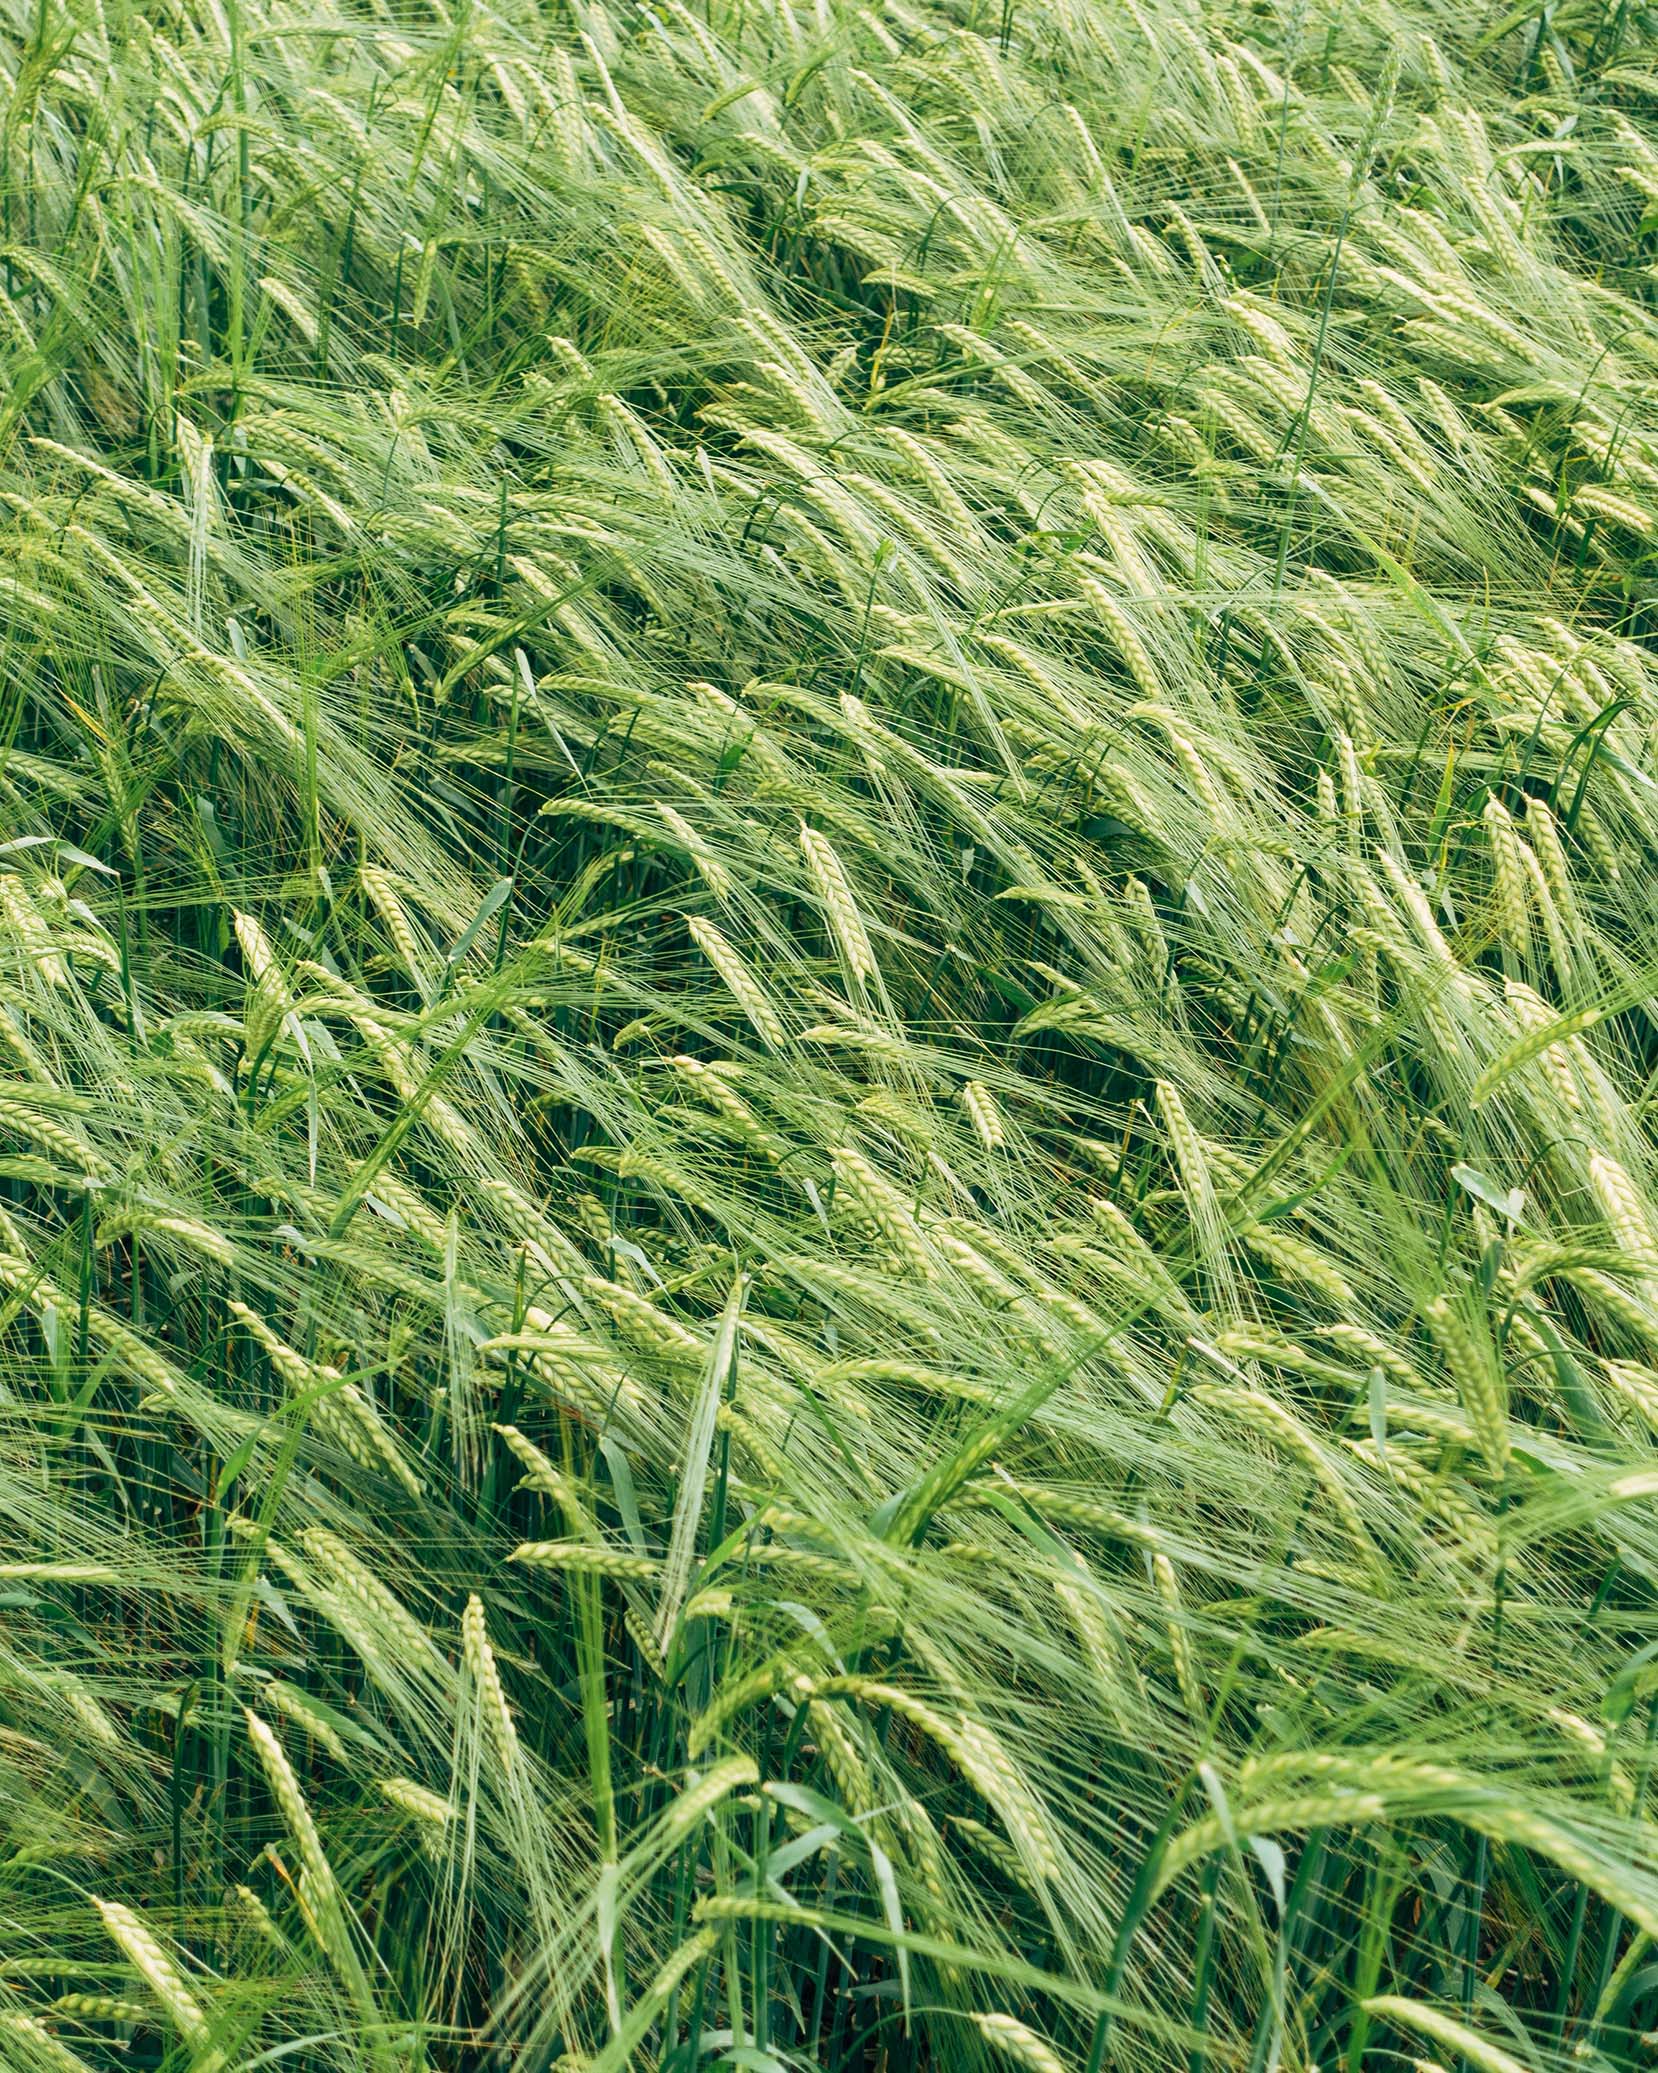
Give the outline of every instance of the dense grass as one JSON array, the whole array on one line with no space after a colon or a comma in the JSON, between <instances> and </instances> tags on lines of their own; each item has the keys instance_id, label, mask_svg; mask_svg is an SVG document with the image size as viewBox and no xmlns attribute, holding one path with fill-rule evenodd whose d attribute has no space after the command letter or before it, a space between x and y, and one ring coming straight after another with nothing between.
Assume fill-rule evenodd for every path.
<instances>
[{"instance_id":1,"label":"dense grass","mask_svg":"<svg viewBox=\"0 0 1658 2073\"><path fill-rule=\"evenodd\" d=\"M1487 9L1452 0L613 0L13 1L0 24L0 2065L25 2069L885 2068L1283 2072L1646 2066L1658 2024L1658 1189L1658 562L1658 19L1630 0Z\"/></svg>"}]
</instances>

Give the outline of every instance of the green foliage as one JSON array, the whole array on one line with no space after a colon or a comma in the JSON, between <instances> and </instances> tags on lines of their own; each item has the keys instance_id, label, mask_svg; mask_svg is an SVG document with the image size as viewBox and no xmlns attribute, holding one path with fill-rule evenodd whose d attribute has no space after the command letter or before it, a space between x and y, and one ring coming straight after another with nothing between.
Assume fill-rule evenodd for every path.
<instances>
[{"instance_id":1,"label":"green foliage","mask_svg":"<svg viewBox=\"0 0 1658 2073\"><path fill-rule=\"evenodd\" d=\"M1490 10L1418 0L878 0L547 0L13 0L0 40L0 2065L356 2073L1022 2066L1026 2073L1644 2066L1658 2022L1658 1593L1658 1025L1652 1010L1658 892L1658 21L1635 0Z\"/></svg>"}]
</instances>

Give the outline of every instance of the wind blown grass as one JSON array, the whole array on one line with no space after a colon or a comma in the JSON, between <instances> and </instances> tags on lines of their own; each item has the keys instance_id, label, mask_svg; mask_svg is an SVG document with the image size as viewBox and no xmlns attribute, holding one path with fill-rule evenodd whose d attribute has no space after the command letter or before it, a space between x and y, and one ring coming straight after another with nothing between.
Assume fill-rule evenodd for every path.
<instances>
[{"instance_id":1,"label":"wind blown grass","mask_svg":"<svg viewBox=\"0 0 1658 2073\"><path fill-rule=\"evenodd\" d=\"M912 2069L1637 2068L1658 2032L1658 1137L1658 615L1658 17L1633 0L1516 8L1239 0L484 1L30 0L0 12L0 2062L23 2069Z\"/></svg>"}]
</instances>

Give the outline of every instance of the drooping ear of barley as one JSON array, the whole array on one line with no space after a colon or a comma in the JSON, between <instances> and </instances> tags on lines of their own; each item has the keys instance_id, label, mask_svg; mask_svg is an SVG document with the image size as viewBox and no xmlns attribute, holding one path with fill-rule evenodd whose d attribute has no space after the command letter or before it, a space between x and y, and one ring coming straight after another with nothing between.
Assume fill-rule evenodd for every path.
<instances>
[{"instance_id":1,"label":"drooping ear of barley","mask_svg":"<svg viewBox=\"0 0 1658 2073\"><path fill-rule=\"evenodd\" d=\"M249 1710L244 1715L248 1735L285 1825L311 1881L311 1899L329 1934L340 1933L334 1875L295 1773L276 1735L258 1715Z\"/></svg>"},{"instance_id":2,"label":"drooping ear of barley","mask_svg":"<svg viewBox=\"0 0 1658 2073\"><path fill-rule=\"evenodd\" d=\"M1631 1270L1644 1278L1658 1272L1658 1241L1642 1194L1625 1166L1611 1155L1598 1149L1590 1154L1588 1163L1591 1185L1612 1233Z\"/></svg>"},{"instance_id":3,"label":"drooping ear of barley","mask_svg":"<svg viewBox=\"0 0 1658 2073\"><path fill-rule=\"evenodd\" d=\"M830 1153L837 1182L861 1216L877 1231L897 1260L925 1280L934 1272L924 1239L912 1213L895 1187L855 1147L839 1146Z\"/></svg>"},{"instance_id":4,"label":"drooping ear of barley","mask_svg":"<svg viewBox=\"0 0 1658 2073\"><path fill-rule=\"evenodd\" d=\"M0 2029L10 2040L11 2047L24 2065L52 2068L52 2073L86 2073L90 2062L76 2054L57 2036L44 2019L22 2010L0 2009Z\"/></svg>"},{"instance_id":5,"label":"drooping ear of barley","mask_svg":"<svg viewBox=\"0 0 1658 2073\"><path fill-rule=\"evenodd\" d=\"M173 2027L189 2046L198 2065L206 2051L211 2037L207 2016L157 1939L137 1912L124 1904L94 1897L93 1904L106 1930L151 1991Z\"/></svg>"},{"instance_id":6,"label":"drooping ear of barley","mask_svg":"<svg viewBox=\"0 0 1658 2073\"><path fill-rule=\"evenodd\" d=\"M462 1621L463 1664L476 1689L479 1707L503 1770L512 1775L521 1761L518 1734L490 1644L482 1605L476 1593L469 1595Z\"/></svg>"},{"instance_id":7,"label":"drooping ear of barley","mask_svg":"<svg viewBox=\"0 0 1658 2073\"><path fill-rule=\"evenodd\" d=\"M1030 2073L1064 2073L1063 2061L1048 2042L1036 2032L1013 2016L1000 2012L971 2011L970 2019L979 2032L994 2048Z\"/></svg>"},{"instance_id":8,"label":"drooping ear of barley","mask_svg":"<svg viewBox=\"0 0 1658 2073\"><path fill-rule=\"evenodd\" d=\"M1507 1473L1511 1448L1505 1378L1500 1361L1486 1336L1474 1328L1462 1308L1448 1295L1435 1296L1424 1314L1490 1470L1500 1481Z\"/></svg>"},{"instance_id":9,"label":"drooping ear of barley","mask_svg":"<svg viewBox=\"0 0 1658 2073\"><path fill-rule=\"evenodd\" d=\"M805 824L799 836L808 871L819 897L840 957L851 980L859 987L874 979L876 972L875 956L847 875L832 845L821 832Z\"/></svg>"},{"instance_id":10,"label":"drooping ear of barley","mask_svg":"<svg viewBox=\"0 0 1658 2073\"><path fill-rule=\"evenodd\" d=\"M692 917L687 924L694 941L712 965L763 1041L774 1050L783 1049L786 1040L782 1021L762 985L754 976L733 947L715 925L701 918Z\"/></svg>"}]
</instances>

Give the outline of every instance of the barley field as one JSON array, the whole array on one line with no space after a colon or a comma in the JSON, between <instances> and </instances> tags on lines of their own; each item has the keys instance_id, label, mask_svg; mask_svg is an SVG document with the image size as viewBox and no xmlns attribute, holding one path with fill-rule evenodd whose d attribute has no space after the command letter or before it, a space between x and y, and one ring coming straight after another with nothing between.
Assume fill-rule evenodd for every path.
<instances>
[{"instance_id":1,"label":"barley field","mask_svg":"<svg viewBox=\"0 0 1658 2073\"><path fill-rule=\"evenodd\" d=\"M5 2073L924 2073L1613 2073L1658 2054L1658 14L1637 0L5 0L0 80L0 2056Z\"/></svg>"}]
</instances>

